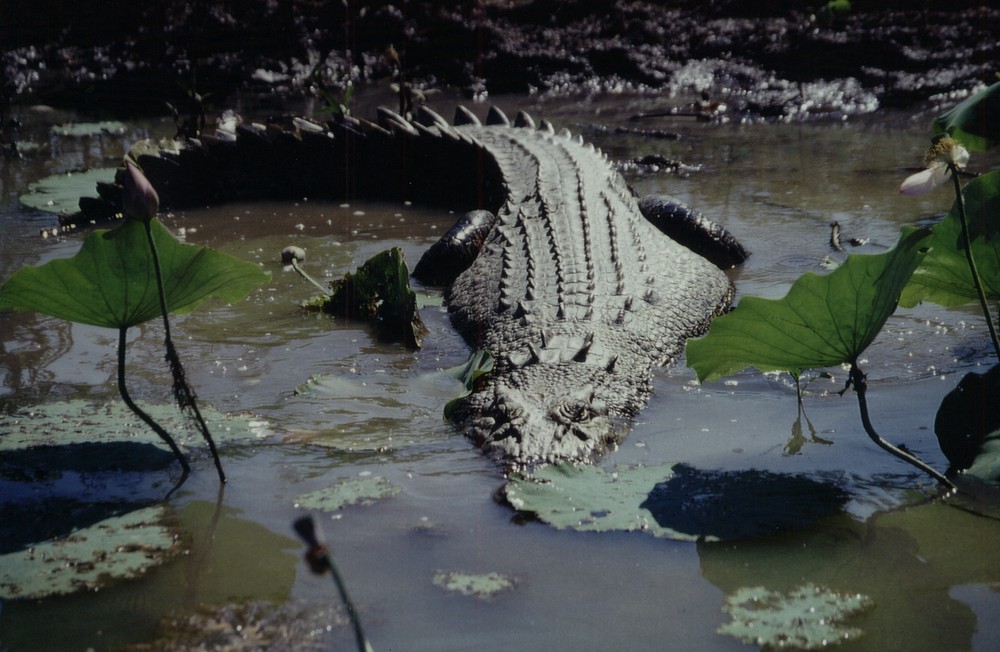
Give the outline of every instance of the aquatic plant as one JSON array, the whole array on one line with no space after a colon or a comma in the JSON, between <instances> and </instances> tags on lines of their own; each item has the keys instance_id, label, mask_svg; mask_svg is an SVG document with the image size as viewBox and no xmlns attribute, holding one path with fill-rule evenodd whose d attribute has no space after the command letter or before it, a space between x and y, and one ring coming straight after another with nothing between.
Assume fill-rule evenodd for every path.
<instances>
[{"instance_id":1,"label":"aquatic plant","mask_svg":"<svg viewBox=\"0 0 1000 652\"><path fill-rule=\"evenodd\" d=\"M428 331L420 317L415 294L409 283L410 274L401 248L394 247L371 257L353 273L345 273L343 279L332 281L327 288L311 277L300 265L306 253L298 247L287 247L282 252L282 262L290 266L301 276L323 293L303 305L306 308L355 319L363 319L375 324L380 336L386 340L400 340L408 347L414 349L420 348L421 341Z\"/></svg>"},{"instance_id":2,"label":"aquatic plant","mask_svg":"<svg viewBox=\"0 0 1000 652\"><path fill-rule=\"evenodd\" d=\"M734 311L716 320L705 337L687 343L687 360L701 381L716 379L752 367L762 371L786 371L797 379L804 370L845 364L850 369L845 390L853 388L857 394L862 425L869 437L884 449L924 471L949 488L955 488L951 480L906 451L889 444L877 434L868 415L866 377L858 362L898 305L911 306L925 300L949 307L979 300L998 359L1000 346L988 302L1000 299L1000 241L996 217L1000 212L1000 171L984 174L963 187L958 176L969 160L969 151L980 151L1000 143L1000 82L978 93L933 121L935 134L925 170L906 178L899 190L907 195L921 194L952 180L956 198L953 208L945 218L928 229L904 228L895 249L880 255L850 255L833 273L822 277L808 272L796 281L784 298L773 300L745 296Z\"/></svg>"},{"instance_id":3,"label":"aquatic plant","mask_svg":"<svg viewBox=\"0 0 1000 652\"><path fill-rule=\"evenodd\" d=\"M181 244L156 218L159 202L156 192L137 166L130 161L120 173L125 219L115 229L94 231L87 237L78 253L71 258L54 260L38 267L23 266L0 287L0 307L21 311L36 311L70 321L117 329L119 333L117 356L119 393L128 407L168 445L187 475L191 471L188 462L170 434L132 400L125 383L125 354L128 328L159 317L163 320L165 357L171 372L174 397L181 410L191 415L210 448L220 480L225 482L225 477L213 439L198 408L195 393L188 383L170 333L169 312L186 313L212 295L229 302L239 301L270 276L255 265L206 247Z\"/></svg>"}]
</instances>

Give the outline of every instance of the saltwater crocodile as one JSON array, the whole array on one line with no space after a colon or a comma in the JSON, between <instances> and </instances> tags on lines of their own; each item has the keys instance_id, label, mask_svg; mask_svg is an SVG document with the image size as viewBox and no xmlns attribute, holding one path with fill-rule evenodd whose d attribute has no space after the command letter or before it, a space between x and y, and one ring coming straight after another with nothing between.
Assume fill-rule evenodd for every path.
<instances>
[{"instance_id":1,"label":"saltwater crocodile","mask_svg":"<svg viewBox=\"0 0 1000 652\"><path fill-rule=\"evenodd\" d=\"M492 108L485 124L461 108L453 125L424 109L413 122L381 109L379 125L348 117L322 124L299 119L238 126L230 135L162 146L139 146L131 153L157 188L163 206L263 197L394 195L400 198L433 201L444 197L491 209L491 214L476 213L429 253L416 269L439 269L441 252L465 251L467 259L439 280L449 284L445 297L453 323L471 345L494 352L495 369L455 413L456 420L485 452L515 466L557 460L587 460L621 440L650 395L652 368L673 360L687 338L704 333L712 318L729 307L734 287L717 265L665 235L642 214L677 223L726 254L729 266L746 254L723 230L703 227L695 214L662 199L637 200L603 153L566 132L556 133L545 120L538 127L522 112L512 126L501 112Z\"/></svg>"}]
</instances>

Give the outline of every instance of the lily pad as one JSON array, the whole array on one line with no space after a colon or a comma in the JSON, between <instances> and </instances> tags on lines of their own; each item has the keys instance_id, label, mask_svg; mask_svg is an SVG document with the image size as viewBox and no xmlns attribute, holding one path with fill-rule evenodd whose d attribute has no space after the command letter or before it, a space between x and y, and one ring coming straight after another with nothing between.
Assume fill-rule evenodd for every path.
<instances>
[{"instance_id":1,"label":"lily pad","mask_svg":"<svg viewBox=\"0 0 1000 652\"><path fill-rule=\"evenodd\" d=\"M162 440L120 402L91 402L80 399L25 408L13 413L0 415L0 452L44 446L65 446L83 444L126 442L153 444L167 449ZM221 442L232 441L260 440L272 435L266 422L252 418L227 416L206 406L202 411L203 417ZM153 405L141 404L142 408L174 435L180 445L192 446L204 440L189 424L187 418L172 405ZM162 457L149 455L150 464L158 465L162 463Z\"/></svg>"},{"instance_id":2,"label":"lily pad","mask_svg":"<svg viewBox=\"0 0 1000 652\"><path fill-rule=\"evenodd\" d=\"M70 123L54 126L50 129L55 135L70 137L82 137L106 134L119 135L123 133L127 126L124 123L117 121L98 121L100 122L82 123Z\"/></svg>"},{"instance_id":3,"label":"lily pad","mask_svg":"<svg viewBox=\"0 0 1000 652\"><path fill-rule=\"evenodd\" d=\"M936 133L947 133L971 151L983 151L1000 143L1000 81L976 93L949 111L934 119L933 127Z\"/></svg>"},{"instance_id":4,"label":"lily pad","mask_svg":"<svg viewBox=\"0 0 1000 652\"><path fill-rule=\"evenodd\" d=\"M0 289L0 308L36 311L67 320L115 329L133 326L161 315L154 265L143 223L129 219L113 230L97 230L88 236L79 252L71 258L55 260L38 267L21 267ZM229 302L241 300L255 287L268 280L270 276L256 265L202 246L182 244L155 218L150 224L159 254L169 311L187 313L212 295Z\"/></svg>"},{"instance_id":5,"label":"lily pad","mask_svg":"<svg viewBox=\"0 0 1000 652\"><path fill-rule=\"evenodd\" d=\"M514 580L496 572L481 574L472 574L456 572L440 572L435 575L433 579L434 584L450 592L481 599L488 599L499 593L514 588Z\"/></svg>"},{"instance_id":6,"label":"lily pad","mask_svg":"<svg viewBox=\"0 0 1000 652\"><path fill-rule=\"evenodd\" d=\"M914 272L900 299L900 304L909 307L926 300L947 307L977 302L977 297L964 251L965 247L961 237L961 226L957 202L944 219L932 227L932 235L923 244L932 248ZM972 250L987 298L993 302L1000 298L1000 171L994 171L976 178L965 186L963 192L972 240Z\"/></svg>"},{"instance_id":7,"label":"lily pad","mask_svg":"<svg viewBox=\"0 0 1000 652\"><path fill-rule=\"evenodd\" d=\"M846 595L810 584L796 588L786 595L760 587L742 587L727 597L725 609L734 619L719 628L718 633L736 637L744 642L758 645L765 650L785 647L803 650L817 650L857 639L861 634L861 630L842 624L850 617L873 607L873 600L861 594Z\"/></svg>"},{"instance_id":8,"label":"lily pad","mask_svg":"<svg viewBox=\"0 0 1000 652\"><path fill-rule=\"evenodd\" d=\"M27 192L19 197L20 202L28 207L57 214L70 214L78 211L81 197L97 197L96 187L98 182L113 182L115 178L116 168L99 168L86 171L73 171L44 178L29 185Z\"/></svg>"},{"instance_id":9,"label":"lily pad","mask_svg":"<svg viewBox=\"0 0 1000 652\"><path fill-rule=\"evenodd\" d=\"M331 487L299 495L294 504L299 508L331 512L336 511L348 505L369 505L383 499L391 497L399 493L400 488L379 476L342 481Z\"/></svg>"},{"instance_id":10,"label":"lily pad","mask_svg":"<svg viewBox=\"0 0 1000 652\"><path fill-rule=\"evenodd\" d=\"M809 526L821 517L841 512L849 496L838 487L804 477L759 471L729 472L699 470L684 464L620 469L610 474L596 467L561 464L543 467L531 475L515 476L503 490L507 499L516 509L534 514L541 520L557 528L584 531L645 531L663 539L712 541L739 539Z\"/></svg>"},{"instance_id":11,"label":"lily pad","mask_svg":"<svg viewBox=\"0 0 1000 652\"><path fill-rule=\"evenodd\" d=\"M111 518L61 538L36 545L29 549L0 556L0 599L32 599L100 588L111 580L138 577L179 551L178 539L164 523L166 512L163 507L149 507Z\"/></svg>"},{"instance_id":12,"label":"lily pad","mask_svg":"<svg viewBox=\"0 0 1000 652\"><path fill-rule=\"evenodd\" d=\"M902 290L926 252L927 230L914 230L904 234L893 251L878 255L851 255L835 272L822 276L807 272L794 283L783 299L768 299L749 296L742 299L734 311L715 320L705 337L688 341L686 351L688 366L693 367L701 381L716 379L753 366L761 371L787 371L797 376L806 369L821 368L851 362L872 342L896 307Z\"/></svg>"},{"instance_id":13,"label":"lily pad","mask_svg":"<svg viewBox=\"0 0 1000 652\"><path fill-rule=\"evenodd\" d=\"M965 472L965 474L993 483L1000 483L1000 430L987 434L980 447L979 452L972 464Z\"/></svg>"},{"instance_id":14,"label":"lily pad","mask_svg":"<svg viewBox=\"0 0 1000 652\"><path fill-rule=\"evenodd\" d=\"M608 473L594 466L578 466L565 463L542 467L530 475L515 475L502 490L507 501L517 510L533 513L542 521L559 529L596 532L615 531L645 531L662 538L690 541L698 540L698 536L685 533L660 525L647 508L640 506L655 485L673 476L673 466L640 467Z\"/></svg>"}]
</instances>

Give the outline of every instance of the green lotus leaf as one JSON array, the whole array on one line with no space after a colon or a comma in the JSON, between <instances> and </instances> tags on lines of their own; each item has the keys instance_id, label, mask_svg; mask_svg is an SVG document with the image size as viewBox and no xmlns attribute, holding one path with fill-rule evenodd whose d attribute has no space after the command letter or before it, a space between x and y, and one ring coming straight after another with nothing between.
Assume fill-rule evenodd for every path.
<instances>
[{"instance_id":1,"label":"green lotus leaf","mask_svg":"<svg viewBox=\"0 0 1000 652\"><path fill-rule=\"evenodd\" d=\"M38 267L22 267L0 289L0 308L37 311L66 320L117 329L137 325L161 315L154 264L142 223L127 219L114 230L97 230L89 235L78 253L71 258L55 260ZM235 302L243 298L255 287L268 279L270 275L253 264L202 246L182 244L155 218L150 224L159 255L169 311L180 313L187 312L212 295L228 302Z\"/></svg>"},{"instance_id":2,"label":"green lotus leaf","mask_svg":"<svg viewBox=\"0 0 1000 652\"><path fill-rule=\"evenodd\" d=\"M332 487L322 489L301 495L295 501L297 507L305 509L312 509L330 512L336 511L348 505L368 505L383 499L394 496L400 491L400 487L392 484L383 477L375 476L339 482Z\"/></svg>"},{"instance_id":3,"label":"green lotus leaf","mask_svg":"<svg viewBox=\"0 0 1000 652\"><path fill-rule=\"evenodd\" d=\"M947 133L971 151L983 151L1000 143L1000 81L978 92L934 120L933 127L936 133Z\"/></svg>"},{"instance_id":4,"label":"green lotus leaf","mask_svg":"<svg viewBox=\"0 0 1000 652\"><path fill-rule=\"evenodd\" d=\"M120 401L92 401L76 399L25 407L0 416L0 457L7 453L47 447L52 450L86 444L105 444L124 443L150 445L166 450L163 441L143 423ZM270 437L274 434L266 421L246 416L228 416L206 405L202 410L203 416L210 427L217 432L220 443L256 442ZM202 437L190 426L189 419L173 405L148 404L140 401L140 406L175 436L180 446L190 448L204 443ZM157 468L161 458L150 452L145 460L153 464L146 468ZM86 463L86 457L76 456L77 465ZM133 464L143 462L141 458L127 463Z\"/></svg>"},{"instance_id":5,"label":"green lotus leaf","mask_svg":"<svg viewBox=\"0 0 1000 652\"><path fill-rule=\"evenodd\" d=\"M44 178L28 186L28 191L18 197L21 203L31 208L58 214L70 214L78 211L81 197L97 197L96 186L98 182L114 182L116 172L116 168L99 168L86 171L72 171Z\"/></svg>"},{"instance_id":6,"label":"green lotus leaf","mask_svg":"<svg viewBox=\"0 0 1000 652\"><path fill-rule=\"evenodd\" d=\"M947 216L932 227L932 236L924 243L932 249L915 271L900 299L901 305L909 307L926 300L947 307L977 302L977 297L968 265L961 236L961 225L957 201ZM981 176L967 184L963 191L972 244L972 250L987 298L994 301L1000 298L1000 171L995 171Z\"/></svg>"},{"instance_id":7,"label":"green lotus leaf","mask_svg":"<svg viewBox=\"0 0 1000 652\"><path fill-rule=\"evenodd\" d=\"M155 506L137 510L124 515L110 518L61 538L37 544L28 549L0 556L0 599L28 599L72 593L83 590L95 590L114 579L138 577L180 551L179 540L165 524L166 508Z\"/></svg>"},{"instance_id":8,"label":"green lotus leaf","mask_svg":"<svg viewBox=\"0 0 1000 652\"><path fill-rule=\"evenodd\" d=\"M541 520L556 528L595 532L618 531L646 531L657 537L686 541L698 540L698 535L685 533L660 525L649 510L641 506L655 485L673 476L673 465L622 469L610 473L593 466L580 466L564 463L545 466L528 475L515 474L502 491L505 498L516 510L534 513Z\"/></svg>"},{"instance_id":9,"label":"green lotus leaf","mask_svg":"<svg viewBox=\"0 0 1000 652\"><path fill-rule=\"evenodd\" d=\"M438 572L433 579L434 584L450 592L480 599L488 599L506 590L512 589L515 584L514 580L497 572L493 572L482 574L475 574L456 572Z\"/></svg>"},{"instance_id":10,"label":"green lotus leaf","mask_svg":"<svg viewBox=\"0 0 1000 652\"><path fill-rule=\"evenodd\" d=\"M788 647L798 650L818 650L859 638L862 630L842 624L850 617L872 608L874 604L870 598L861 594L841 594L809 583L784 594L759 587L742 587L727 597L725 609L733 619L719 628L719 633L732 636L765 649Z\"/></svg>"},{"instance_id":11,"label":"green lotus leaf","mask_svg":"<svg viewBox=\"0 0 1000 652\"><path fill-rule=\"evenodd\" d=\"M928 230L913 230L903 236L893 250L880 255L852 255L835 271L827 275L805 274L794 283L786 296L780 299L744 297L734 311L715 320L706 337L687 342L687 363L703 381L719 378L753 366L761 371L787 371L797 376L804 370L848 363L856 359L874 339L896 307L901 293L911 275L926 253L924 240L930 235Z\"/></svg>"},{"instance_id":12,"label":"green lotus leaf","mask_svg":"<svg viewBox=\"0 0 1000 652\"><path fill-rule=\"evenodd\" d=\"M965 471L966 475L975 477L985 481L996 483L1000 482L1000 431L995 431L985 436L979 452L971 466Z\"/></svg>"}]
</instances>

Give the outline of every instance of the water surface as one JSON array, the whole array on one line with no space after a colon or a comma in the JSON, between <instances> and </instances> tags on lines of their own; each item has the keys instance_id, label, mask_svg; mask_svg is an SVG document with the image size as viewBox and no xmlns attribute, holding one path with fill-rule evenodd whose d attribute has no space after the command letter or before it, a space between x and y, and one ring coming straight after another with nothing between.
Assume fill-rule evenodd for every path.
<instances>
[{"instance_id":1,"label":"water surface","mask_svg":"<svg viewBox=\"0 0 1000 652\"><path fill-rule=\"evenodd\" d=\"M330 581L307 573L290 529L299 495L343 481L379 475L400 489L392 499L318 515L376 650L671 649L718 651L749 647L715 631L730 618L721 610L727 593L746 585L786 591L807 582L872 596L878 606L851 621L865 633L844 650L993 650L999 638L1000 523L933 501L934 483L874 447L864 434L842 368L808 382L802 414L790 378L746 372L724 382L700 387L682 363L656 372L654 397L621 447L601 460L604 468L684 462L701 471L800 473L845 490L851 498L841 511L810 526L738 542L696 544L654 538L642 533L578 533L524 520L494 498L504 474L440 416L455 388L438 372L464 361L471 351L451 328L436 288L419 288L429 333L420 352L378 341L367 326L302 312L297 306L313 289L280 265L278 252L290 243L307 249L306 268L317 278L337 278L387 246L401 246L411 264L457 217L441 209L370 202L346 205L303 199L297 202L237 204L168 213L162 219L188 241L220 248L271 271L272 281L235 306L207 305L174 321L179 352L202 402L229 414L249 414L267 424L265 438L222 447L229 483L220 494L209 456L197 450L194 475L168 503L176 512L189 552L139 579L68 597L4 602L0 614L0 647L11 650L105 649L154 639L159 621L236 601L288 602L312 614L310 639L329 647L350 648L351 632L330 609L337 597ZM684 178L660 174L630 178L638 193L669 192L732 229L754 255L734 276L740 294L781 296L796 277L839 257L828 245L830 223L867 242L858 252L878 253L894 245L900 225L925 222L949 208L945 191L913 201L895 191L927 143L927 119L880 116L835 124L715 125L673 118L645 126L677 131L681 139L668 141L595 134L587 136L617 160L655 152L697 168ZM990 365L988 339L976 310L921 306L895 315L862 362L872 381L869 398L877 428L942 470L947 466L931 429L937 405L963 374ZM115 333L29 314L0 314L0 400L8 412L67 398L115 401ZM36 234L54 218L18 205L17 197L33 179L65 170L112 165L128 144L143 136L167 134L170 124L132 126L123 135L73 139L47 137L39 153L3 166L0 238L0 274L75 252L84 234L42 239ZM619 125L650 101L544 102L512 98L499 100L503 107L527 106L560 126ZM170 402L157 325L135 331L129 344L130 382L135 397L154 403ZM502 573L514 587L486 600L447 592L432 581L439 572ZM143 490L151 497L169 490L172 468ZM30 492L31 483L0 475L12 491ZM32 115L35 133L42 134L51 116ZM122 479L102 476L108 492ZM291 626L279 616L269 621L273 627Z\"/></svg>"}]
</instances>

